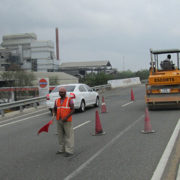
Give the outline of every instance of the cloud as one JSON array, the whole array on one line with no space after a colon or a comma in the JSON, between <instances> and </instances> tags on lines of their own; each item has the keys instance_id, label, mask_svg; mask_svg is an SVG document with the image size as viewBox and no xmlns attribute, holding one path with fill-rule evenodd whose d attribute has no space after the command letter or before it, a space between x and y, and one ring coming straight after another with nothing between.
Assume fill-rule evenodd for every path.
<instances>
[{"instance_id":1,"label":"cloud","mask_svg":"<svg viewBox=\"0 0 180 180\"><path fill-rule=\"evenodd\" d=\"M122 58L124 55L124 59L127 69L136 70L149 67L146 62L149 60L149 48L159 49L163 48L178 48L180 44L178 41L180 35L179 30L179 25L177 20L180 16L179 8L180 4L179 0L172 0L171 2L167 0L138 0L134 1L130 0L115 0L111 1L107 0L65 0L33 0L29 1L21 0L0 0L0 15L1 29L0 36L11 34L31 32L35 32L40 40L51 40L55 41L55 27L59 27L60 43L60 51L63 61L76 60L110 60L120 71L122 68Z\"/></svg>"}]
</instances>

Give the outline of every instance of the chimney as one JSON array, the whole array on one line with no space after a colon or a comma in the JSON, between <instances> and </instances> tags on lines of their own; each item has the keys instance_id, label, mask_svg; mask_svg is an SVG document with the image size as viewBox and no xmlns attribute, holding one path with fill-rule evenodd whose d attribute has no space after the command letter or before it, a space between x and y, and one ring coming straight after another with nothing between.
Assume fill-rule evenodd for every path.
<instances>
[{"instance_id":1,"label":"chimney","mask_svg":"<svg viewBox=\"0 0 180 180\"><path fill-rule=\"evenodd\" d=\"M58 28L56 28L56 55L58 61L59 59L59 41Z\"/></svg>"}]
</instances>

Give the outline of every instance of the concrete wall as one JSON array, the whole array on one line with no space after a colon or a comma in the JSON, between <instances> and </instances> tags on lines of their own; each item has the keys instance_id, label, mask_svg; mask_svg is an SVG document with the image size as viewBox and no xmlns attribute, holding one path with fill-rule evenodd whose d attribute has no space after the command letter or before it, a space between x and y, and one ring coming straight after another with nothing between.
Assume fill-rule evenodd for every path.
<instances>
[{"instance_id":1,"label":"concrete wall","mask_svg":"<svg viewBox=\"0 0 180 180\"><path fill-rule=\"evenodd\" d=\"M140 79L139 77L135 77L135 78L120 79L114 80L110 80L109 79L108 84L111 84L111 88L126 87L128 86L141 84Z\"/></svg>"}]
</instances>

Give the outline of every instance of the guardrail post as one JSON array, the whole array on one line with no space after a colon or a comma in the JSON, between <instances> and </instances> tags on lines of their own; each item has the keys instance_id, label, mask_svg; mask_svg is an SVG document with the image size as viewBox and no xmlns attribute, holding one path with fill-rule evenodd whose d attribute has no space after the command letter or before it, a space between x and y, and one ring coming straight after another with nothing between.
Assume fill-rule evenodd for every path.
<instances>
[{"instance_id":1,"label":"guardrail post","mask_svg":"<svg viewBox=\"0 0 180 180\"><path fill-rule=\"evenodd\" d=\"M4 117L4 110L2 108L1 112L1 116Z\"/></svg>"},{"instance_id":2,"label":"guardrail post","mask_svg":"<svg viewBox=\"0 0 180 180\"><path fill-rule=\"evenodd\" d=\"M37 103L35 103L37 102L33 103L33 106L36 110L37 108Z\"/></svg>"},{"instance_id":3,"label":"guardrail post","mask_svg":"<svg viewBox=\"0 0 180 180\"><path fill-rule=\"evenodd\" d=\"M20 108L20 112L23 112L23 106L21 104Z\"/></svg>"}]
</instances>

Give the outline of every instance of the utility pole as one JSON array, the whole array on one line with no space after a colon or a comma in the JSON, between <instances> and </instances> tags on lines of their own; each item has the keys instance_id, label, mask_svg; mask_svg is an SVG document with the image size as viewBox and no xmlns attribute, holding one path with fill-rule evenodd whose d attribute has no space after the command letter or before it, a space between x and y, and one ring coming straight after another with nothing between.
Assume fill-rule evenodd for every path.
<instances>
[{"instance_id":1,"label":"utility pole","mask_svg":"<svg viewBox=\"0 0 180 180\"><path fill-rule=\"evenodd\" d=\"M56 57L58 61L59 59L59 37L58 28L56 28Z\"/></svg>"}]
</instances>

